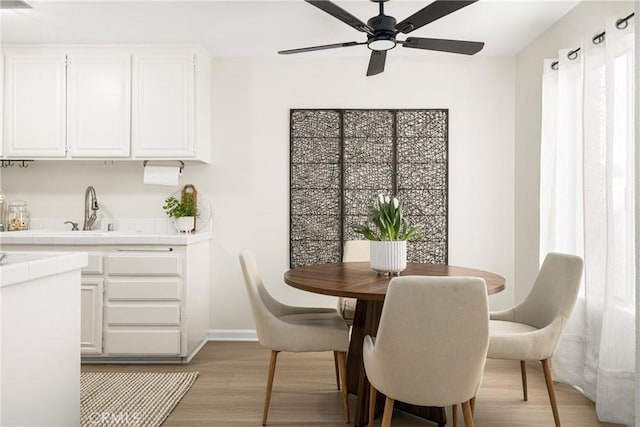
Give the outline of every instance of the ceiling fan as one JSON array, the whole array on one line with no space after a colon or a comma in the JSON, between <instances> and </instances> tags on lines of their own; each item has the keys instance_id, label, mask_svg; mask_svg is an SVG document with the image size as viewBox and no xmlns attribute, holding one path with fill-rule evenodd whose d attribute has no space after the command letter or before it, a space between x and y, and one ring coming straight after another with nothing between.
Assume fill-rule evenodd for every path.
<instances>
[{"instance_id":1,"label":"ceiling fan","mask_svg":"<svg viewBox=\"0 0 640 427\"><path fill-rule=\"evenodd\" d=\"M384 14L384 3L388 0L370 0L379 4L379 14L368 20L366 24L350 13L329 0L304 0L357 30L367 34L367 42L358 42L354 41L279 51L278 54L291 54L353 46L366 44L371 51L371 55L367 72L367 76L375 75L384 72L387 51L399 44L407 48L421 49L472 55L483 49L484 43L467 41L413 37L409 37L405 40L397 40L396 36L400 33L407 34L423 26L471 4L479 0L437 0L398 23L395 18Z\"/></svg>"}]
</instances>

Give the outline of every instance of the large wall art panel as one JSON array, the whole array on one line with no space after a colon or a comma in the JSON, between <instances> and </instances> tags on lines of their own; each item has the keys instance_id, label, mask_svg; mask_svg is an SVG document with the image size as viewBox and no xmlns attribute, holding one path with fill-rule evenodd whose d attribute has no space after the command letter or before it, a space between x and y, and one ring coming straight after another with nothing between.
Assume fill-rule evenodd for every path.
<instances>
[{"instance_id":1,"label":"large wall art panel","mask_svg":"<svg viewBox=\"0 0 640 427\"><path fill-rule=\"evenodd\" d=\"M341 261L343 241L362 238L351 230L351 225L366 223L369 209L380 193L397 195L404 203L405 213L411 224L423 224L425 237L408 242L408 262L447 263L448 194L448 111L440 109L418 110L291 110L290 207L290 262L292 267L320 263Z\"/></svg>"}]
</instances>

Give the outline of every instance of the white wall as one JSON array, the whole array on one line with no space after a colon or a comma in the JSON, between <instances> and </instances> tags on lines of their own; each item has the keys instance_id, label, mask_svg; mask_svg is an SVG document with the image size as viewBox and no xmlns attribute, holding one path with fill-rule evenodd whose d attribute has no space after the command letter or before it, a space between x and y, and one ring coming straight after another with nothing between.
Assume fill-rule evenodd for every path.
<instances>
[{"instance_id":1,"label":"white wall","mask_svg":"<svg viewBox=\"0 0 640 427\"><path fill-rule=\"evenodd\" d=\"M214 215L212 250L211 327L215 329L253 329L253 323L237 258L241 248L253 249L267 286L275 296L291 303L332 305L333 299L295 290L282 283L282 274L288 267L289 108L448 108L450 115L449 142L450 146L449 263L488 270L507 277L507 290L491 298L492 308L508 307L514 300L514 164L515 58L459 57L434 53L423 58L390 56L385 74L365 78L366 58L322 58L304 56L269 59L239 59L217 58L213 60L213 161L211 165L188 164L181 183L191 183L212 200ZM88 184L96 186L100 203L116 217L162 217L161 202L174 189L142 185L142 163L115 163L36 162L27 169L10 168L2 171L2 188L10 197L27 199L33 217L82 217L83 191Z\"/></svg>"},{"instance_id":2,"label":"white wall","mask_svg":"<svg viewBox=\"0 0 640 427\"><path fill-rule=\"evenodd\" d=\"M549 29L518 54L516 58L515 180L515 300L520 301L528 294L535 279L539 266L539 193L541 105L542 81L542 66L544 58L556 58L559 49L579 47L582 36L592 36L604 30L604 17L613 16L620 18L626 16L634 10L634 2L602 1L583 1Z\"/></svg>"}]
</instances>

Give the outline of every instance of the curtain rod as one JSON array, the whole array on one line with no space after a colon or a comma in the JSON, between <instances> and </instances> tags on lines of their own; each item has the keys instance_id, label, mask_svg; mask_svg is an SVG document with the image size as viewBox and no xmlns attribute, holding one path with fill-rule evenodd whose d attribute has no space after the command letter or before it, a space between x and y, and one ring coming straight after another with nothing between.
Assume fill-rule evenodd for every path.
<instances>
[{"instance_id":1,"label":"curtain rod","mask_svg":"<svg viewBox=\"0 0 640 427\"><path fill-rule=\"evenodd\" d=\"M627 16L616 21L616 28L621 29L625 29L628 25L628 20L632 18L636 14L632 13ZM604 41L606 32L602 31L603 32L597 34L593 36L592 41L595 44L599 44ZM579 47L575 49L568 52L567 56L569 60L573 60L577 58L577 54L582 49ZM554 61L551 65L552 70L557 70L558 68L559 61Z\"/></svg>"}]
</instances>

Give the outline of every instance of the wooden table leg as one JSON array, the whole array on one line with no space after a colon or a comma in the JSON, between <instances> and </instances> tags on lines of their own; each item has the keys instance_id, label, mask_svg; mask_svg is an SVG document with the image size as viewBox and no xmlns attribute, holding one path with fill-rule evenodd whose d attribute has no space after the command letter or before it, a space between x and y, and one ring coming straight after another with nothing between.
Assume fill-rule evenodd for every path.
<instances>
[{"instance_id":1,"label":"wooden table leg","mask_svg":"<svg viewBox=\"0 0 640 427\"><path fill-rule=\"evenodd\" d=\"M357 396L354 420L354 427L365 426L368 422L368 416L370 385L366 377L362 356L364 337L367 335L375 336L376 335L383 304L382 302L358 300L356 306L349 350L347 361L347 370L348 390ZM381 414L383 409L383 403L379 403L376 407L376 415ZM384 402L384 396L378 396L378 402Z\"/></svg>"},{"instance_id":2,"label":"wooden table leg","mask_svg":"<svg viewBox=\"0 0 640 427\"><path fill-rule=\"evenodd\" d=\"M366 376L362 355L364 338L367 335L376 336L383 305L383 302L362 300L358 299L356 306L347 363L347 380L349 392L357 395L354 422L355 427L363 426L368 424L369 402L370 385ZM395 408L433 421L442 427L447 423L444 408L430 407L422 407L407 404L397 401ZM377 393L376 417L383 413L385 397L382 393Z\"/></svg>"}]
</instances>

